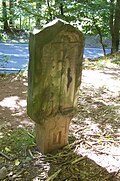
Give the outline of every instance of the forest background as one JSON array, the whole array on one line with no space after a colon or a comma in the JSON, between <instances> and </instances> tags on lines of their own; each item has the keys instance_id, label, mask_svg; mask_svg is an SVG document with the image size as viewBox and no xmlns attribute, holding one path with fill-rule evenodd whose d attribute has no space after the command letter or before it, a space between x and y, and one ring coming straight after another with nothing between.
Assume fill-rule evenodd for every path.
<instances>
[{"instance_id":1,"label":"forest background","mask_svg":"<svg viewBox=\"0 0 120 181\"><path fill-rule=\"evenodd\" d=\"M111 53L114 53L119 50L119 46L120 16L120 0L0 0L0 38L2 42L6 37L6 33L12 36L16 34L19 34L27 31L28 32L34 28L32 27L41 28L47 23L56 18L60 18L70 23L75 26L79 29L86 35L98 35L101 45L105 54L106 54L105 49L108 45L105 43L105 39L109 37L111 41Z\"/></svg>"}]
</instances>

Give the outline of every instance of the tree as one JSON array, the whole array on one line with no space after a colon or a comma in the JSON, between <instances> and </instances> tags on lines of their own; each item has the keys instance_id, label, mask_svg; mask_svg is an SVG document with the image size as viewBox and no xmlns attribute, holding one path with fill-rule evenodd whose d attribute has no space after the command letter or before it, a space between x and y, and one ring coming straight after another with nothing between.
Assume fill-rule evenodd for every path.
<instances>
[{"instance_id":1,"label":"tree","mask_svg":"<svg viewBox=\"0 0 120 181\"><path fill-rule=\"evenodd\" d=\"M119 38L120 22L120 0L116 0L116 3L115 0L110 0L110 31L112 38L112 42L111 53L113 53L117 51L118 51L119 47Z\"/></svg>"},{"instance_id":2,"label":"tree","mask_svg":"<svg viewBox=\"0 0 120 181\"><path fill-rule=\"evenodd\" d=\"M101 46L102 44L102 50L103 48L104 55L106 55L105 44L104 46L103 40L102 31L98 24L97 23L94 17L93 18L93 24L95 27L99 35Z\"/></svg>"},{"instance_id":3,"label":"tree","mask_svg":"<svg viewBox=\"0 0 120 181\"><path fill-rule=\"evenodd\" d=\"M64 15L64 13L63 2L61 1L59 6L60 10L60 14L62 18Z\"/></svg>"},{"instance_id":4,"label":"tree","mask_svg":"<svg viewBox=\"0 0 120 181\"><path fill-rule=\"evenodd\" d=\"M36 9L37 13L39 11L41 11L41 4L39 0L36 0ZM39 27L40 25L40 17L38 16L36 16L36 26Z\"/></svg>"},{"instance_id":5,"label":"tree","mask_svg":"<svg viewBox=\"0 0 120 181\"><path fill-rule=\"evenodd\" d=\"M13 21L14 13L14 1L13 0L9 0L9 12L10 16L9 21L9 25L13 27L14 25Z\"/></svg>"},{"instance_id":6,"label":"tree","mask_svg":"<svg viewBox=\"0 0 120 181\"><path fill-rule=\"evenodd\" d=\"M51 10L52 10L50 4L50 0L46 0L47 6L48 8L48 12L49 20L50 22L53 18Z\"/></svg>"},{"instance_id":7,"label":"tree","mask_svg":"<svg viewBox=\"0 0 120 181\"><path fill-rule=\"evenodd\" d=\"M4 25L4 29L5 31L9 29L9 27L13 26L13 24L17 25L21 29L30 29L34 26L41 27L48 22L56 18L60 18L65 20L79 28L85 34L99 35L99 39L105 55L105 49L104 38L109 35L111 35L112 39L112 44L111 51L112 53L116 51L118 51L119 44L120 14L120 0L16 0L2 0L2 5L3 3L2 10L3 14L1 19L0 20Z\"/></svg>"},{"instance_id":8,"label":"tree","mask_svg":"<svg viewBox=\"0 0 120 181\"><path fill-rule=\"evenodd\" d=\"M3 26L4 28L3 27L4 31L6 31L10 30L8 22L8 18L7 9L6 0L2 0L2 5L3 9L2 13L3 12L2 16L3 14Z\"/></svg>"},{"instance_id":9,"label":"tree","mask_svg":"<svg viewBox=\"0 0 120 181\"><path fill-rule=\"evenodd\" d=\"M71 16L73 13L74 15L73 19L74 23L77 22L77 26L79 26L85 34L88 34L99 35L99 40L103 49L104 55L106 54L105 50L104 37L108 35L109 33L109 24L108 17L109 13L108 4L107 0L85 0L87 1L81 0L75 0L77 1L77 5L76 2L72 2L71 10L68 11L71 12Z\"/></svg>"}]
</instances>

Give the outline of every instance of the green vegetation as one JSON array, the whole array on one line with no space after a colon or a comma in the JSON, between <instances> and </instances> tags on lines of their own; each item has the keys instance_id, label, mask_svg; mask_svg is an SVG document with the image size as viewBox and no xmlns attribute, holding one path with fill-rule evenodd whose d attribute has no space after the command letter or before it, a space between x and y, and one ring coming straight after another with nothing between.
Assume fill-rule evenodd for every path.
<instances>
[{"instance_id":1,"label":"green vegetation","mask_svg":"<svg viewBox=\"0 0 120 181\"><path fill-rule=\"evenodd\" d=\"M27 128L21 128L13 129L10 127L5 127L0 130L0 164L2 169L4 168L6 169L7 167L7 172L3 178L4 181L14 180L18 178L21 180L24 180L27 176L27 180L31 180L31 179L35 174L35 169L32 171L34 163L33 158L34 160L34 157L32 153L33 152L36 150L35 143L35 138L33 129ZM3 174L1 170L0 171L0 178L1 178Z\"/></svg>"},{"instance_id":2,"label":"green vegetation","mask_svg":"<svg viewBox=\"0 0 120 181\"><path fill-rule=\"evenodd\" d=\"M98 69L102 69L110 65L111 63L111 65L114 64L120 65L120 54L118 51L117 53L106 55L108 56L101 57L94 59L85 59L83 63L83 68L86 69L93 69L91 70Z\"/></svg>"},{"instance_id":3,"label":"green vegetation","mask_svg":"<svg viewBox=\"0 0 120 181\"><path fill-rule=\"evenodd\" d=\"M119 53L113 54L108 58L112 63L114 63L120 65L120 53L118 52Z\"/></svg>"},{"instance_id":4,"label":"green vegetation","mask_svg":"<svg viewBox=\"0 0 120 181\"><path fill-rule=\"evenodd\" d=\"M0 26L3 33L8 33L12 36L12 34L22 36L25 32L30 30L34 27L41 28L45 24L56 18L60 18L65 20L77 27L85 34L98 35L101 44L105 55L106 54L105 49L106 45L104 42L104 37L111 36L112 40L112 45L111 47L112 53L118 51L119 44L120 16L120 1L118 0L61 0L45 0L47 1L39 0L34 1L30 0L17 0L19 1L11 0L3 0L0 4ZM6 39L6 34L0 36L1 40Z\"/></svg>"},{"instance_id":5,"label":"green vegetation","mask_svg":"<svg viewBox=\"0 0 120 181\"><path fill-rule=\"evenodd\" d=\"M8 56L4 55L0 58L0 67L4 68L5 66L6 68L6 65L10 59Z\"/></svg>"},{"instance_id":6,"label":"green vegetation","mask_svg":"<svg viewBox=\"0 0 120 181\"><path fill-rule=\"evenodd\" d=\"M30 149L35 146L35 143L34 134L33 130L29 130L22 128L17 128L19 129L11 130L13 129L8 129L7 132L4 130L2 131L1 129L0 136L0 142L1 148L0 146L0 151L5 154L11 159L12 156L13 158L17 156L25 156L25 154L28 150L29 149Z\"/></svg>"}]
</instances>

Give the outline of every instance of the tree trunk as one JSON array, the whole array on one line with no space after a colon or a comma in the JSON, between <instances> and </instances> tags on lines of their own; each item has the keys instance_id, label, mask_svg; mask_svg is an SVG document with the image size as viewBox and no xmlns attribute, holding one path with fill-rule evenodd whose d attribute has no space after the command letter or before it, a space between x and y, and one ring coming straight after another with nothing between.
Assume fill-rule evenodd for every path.
<instances>
[{"instance_id":1,"label":"tree trunk","mask_svg":"<svg viewBox=\"0 0 120 181\"><path fill-rule=\"evenodd\" d=\"M49 10L50 21L53 19L50 6L50 2L51 1L47 0L48 12Z\"/></svg>"},{"instance_id":2,"label":"tree trunk","mask_svg":"<svg viewBox=\"0 0 120 181\"><path fill-rule=\"evenodd\" d=\"M95 26L98 32L100 39L100 43L101 43L104 54L105 56L106 54L106 52L105 47L103 41L102 32L101 34L101 30L97 25Z\"/></svg>"},{"instance_id":3,"label":"tree trunk","mask_svg":"<svg viewBox=\"0 0 120 181\"><path fill-rule=\"evenodd\" d=\"M110 31L112 39L112 43L111 52L112 54L112 49L114 48L112 48L114 44L113 42L114 38L114 0L111 0L110 3Z\"/></svg>"},{"instance_id":4,"label":"tree trunk","mask_svg":"<svg viewBox=\"0 0 120 181\"><path fill-rule=\"evenodd\" d=\"M9 9L10 17L9 24L12 28L14 26L13 19L14 14L13 16L13 10L14 4L13 0L9 0Z\"/></svg>"},{"instance_id":5,"label":"tree trunk","mask_svg":"<svg viewBox=\"0 0 120 181\"><path fill-rule=\"evenodd\" d=\"M119 47L119 35L120 21L120 0L117 0L116 4L115 13L114 27L114 47L116 47L112 50L114 51L116 51L114 52L118 51Z\"/></svg>"},{"instance_id":6,"label":"tree trunk","mask_svg":"<svg viewBox=\"0 0 120 181\"><path fill-rule=\"evenodd\" d=\"M63 4L64 3L60 3L60 7L59 5L60 10L60 14L63 18L64 15Z\"/></svg>"},{"instance_id":7,"label":"tree trunk","mask_svg":"<svg viewBox=\"0 0 120 181\"><path fill-rule=\"evenodd\" d=\"M22 18L21 14L19 18L20 24L20 29L22 29Z\"/></svg>"},{"instance_id":8,"label":"tree trunk","mask_svg":"<svg viewBox=\"0 0 120 181\"><path fill-rule=\"evenodd\" d=\"M39 0L36 0L36 9L37 11L41 9L41 2L40 4ZM40 17L38 15L36 18L36 26L39 27L40 25Z\"/></svg>"},{"instance_id":9,"label":"tree trunk","mask_svg":"<svg viewBox=\"0 0 120 181\"><path fill-rule=\"evenodd\" d=\"M120 20L120 0L117 0L115 6L114 4L114 0L111 0L111 4L110 15L110 30L112 38L112 42L111 53L114 53L118 51L119 47L119 36Z\"/></svg>"},{"instance_id":10,"label":"tree trunk","mask_svg":"<svg viewBox=\"0 0 120 181\"><path fill-rule=\"evenodd\" d=\"M100 43L101 43L104 54L105 56L106 54L105 46L103 42L103 38L102 33L100 28L96 23L94 16L93 19L93 23L99 35L100 39Z\"/></svg>"},{"instance_id":11,"label":"tree trunk","mask_svg":"<svg viewBox=\"0 0 120 181\"><path fill-rule=\"evenodd\" d=\"M6 0L2 0L3 12L3 19L4 27L4 31L9 31L10 29L8 24L7 13L7 9Z\"/></svg>"}]
</instances>

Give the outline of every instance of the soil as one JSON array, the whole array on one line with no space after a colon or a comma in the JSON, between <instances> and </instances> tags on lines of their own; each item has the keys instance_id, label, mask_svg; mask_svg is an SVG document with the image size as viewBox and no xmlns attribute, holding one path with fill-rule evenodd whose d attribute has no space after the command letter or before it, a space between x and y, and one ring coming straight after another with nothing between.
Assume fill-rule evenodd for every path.
<instances>
[{"instance_id":1,"label":"soil","mask_svg":"<svg viewBox=\"0 0 120 181\"><path fill-rule=\"evenodd\" d=\"M120 66L113 64L108 64L107 67L100 69L93 69L95 70L87 69L83 70L82 81L80 89L80 94L78 100L78 112L72 120L70 124L69 141L69 145L60 150L58 150L47 155L43 155L39 153L35 145L30 148L25 150L23 155L21 152L17 153L12 152L9 155L9 150L7 150L7 141L6 144L6 153L1 145L0 152L0 169L4 166L7 168L7 174L4 180L12 180L16 181L20 180L27 181L47 180L66 181L118 181L120 180L120 108ZM0 136L7 134L9 140L9 131L13 132L16 130L23 129L30 130L34 128L34 124L31 119L27 115L26 111L27 87L27 78L19 75L6 75L8 76L0 75ZM29 159L25 163L25 159ZM21 161L19 165L19 160Z\"/></svg>"}]
</instances>

